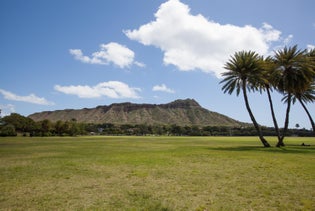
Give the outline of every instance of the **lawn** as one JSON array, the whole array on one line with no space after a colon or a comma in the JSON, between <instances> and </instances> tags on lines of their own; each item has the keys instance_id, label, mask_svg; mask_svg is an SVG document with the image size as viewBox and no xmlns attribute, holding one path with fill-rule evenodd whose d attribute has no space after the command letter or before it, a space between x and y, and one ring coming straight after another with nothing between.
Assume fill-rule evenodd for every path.
<instances>
[{"instance_id":1,"label":"lawn","mask_svg":"<svg viewBox=\"0 0 315 211\"><path fill-rule=\"evenodd\" d=\"M0 210L159 210L315 210L315 138L287 138L286 142L288 146L284 148L263 148L257 138L253 137L106 137L90 136L88 137L68 137L32 138L26 137L0 138ZM270 142L275 146L275 139L269 137ZM312 146L300 146L303 142Z\"/></svg>"}]
</instances>

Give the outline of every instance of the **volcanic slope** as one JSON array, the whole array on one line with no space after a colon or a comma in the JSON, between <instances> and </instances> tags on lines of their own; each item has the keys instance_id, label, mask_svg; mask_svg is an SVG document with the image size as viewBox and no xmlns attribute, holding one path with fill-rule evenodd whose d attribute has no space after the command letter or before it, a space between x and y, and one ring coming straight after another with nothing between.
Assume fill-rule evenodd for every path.
<instances>
[{"instance_id":1,"label":"volcanic slope","mask_svg":"<svg viewBox=\"0 0 315 211\"><path fill-rule=\"evenodd\" d=\"M45 119L55 122L59 120L64 121L69 121L74 119L78 122L91 123L99 124L100 123L125 124L146 124L148 125L161 124L165 125L174 124L182 126L187 125L214 126L240 126L246 124L233 119L219 113L210 111L202 107L193 99L186 99L184 100L178 100L165 104L137 104L126 102L128 103L115 103L108 106L99 106L95 108L70 109L51 111L46 111L32 114L29 117L36 121L41 121Z\"/></svg>"}]
</instances>

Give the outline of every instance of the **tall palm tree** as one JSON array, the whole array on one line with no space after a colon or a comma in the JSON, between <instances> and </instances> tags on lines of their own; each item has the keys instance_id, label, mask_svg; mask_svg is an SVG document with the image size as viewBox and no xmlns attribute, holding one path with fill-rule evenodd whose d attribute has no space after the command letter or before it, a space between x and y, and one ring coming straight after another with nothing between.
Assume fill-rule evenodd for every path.
<instances>
[{"instance_id":1,"label":"tall palm tree","mask_svg":"<svg viewBox=\"0 0 315 211\"><path fill-rule=\"evenodd\" d=\"M281 138L277 143L277 147L284 146L284 142L283 141L287 131L289 123L289 115L291 107L292 96L296 93L302 93L306 90L313 79L314 75L314 72L311 67L310 62L310 57L306 56L306 51L298 50L297 45L288 48L286 47L282 50L277 51L275 55L275 59L276 67L275 72L276 72L274 80L277 88L282 93L287 95L287 106L284 127L283 132Z\"/></svg>"},{"instance_id":2,"label":"tall palm tree","mask_svg":"<svg viewBox=\"0 0 315 211\"><path fill-rule=\"evenodd\" d=\"M262 81L263 83L258 86L260 86L262 90L266 90L268 98L270 109L274 126L275 130L278 140L279 141L281 140L281 136L280 131L277 120L275 114L271 93L273 90L274 83L273 79L275 78L275 74L278 72L274 72L275 66L274 60L273 58L269 56L264 59L263 57L261 58L263 63L263 68L264 70L262 76L264 80Z\"/></svg>"},{"instance_id":3,"label":"tall palm tree","mask_svg":"<svg viewBox=\"0 0 315 211\"><path fill-rule=\"evenodd\" d=\"M311 116L307 108L306 107L305 103L312 102L314 102L315 100L315 77L314 75L313 81L310 85L309 90L308 88L302 97L301 95L298 99L308 116L312 126L313 132L314 134L315 132L315 126L314 121ZM313 70L315 76L315 48L312 48L307 54L307 56L309 56L310 63Z\"/></svg>"},{"instance_id":4,"label":"tall palm tree","mask_svg":"<svg viewBox=\"0 0 315 211\"><path fill-rule=\"evenodd\" d=\"M236 90L237 97L240 93L242 91L246 107L247 110L256 130L261 141L264 147L270 147L270 145L267 141L263 136L260 126L257 122L250 107L247 94L247 90L249 91L254 90L258 90L257 84L260 84L259 80L261 80L262 69L262 65L260 57L257 53L250 51L239 51L241 52L236 52L226 64L224 68L228 70L221 75L225 78L219 83L224 83L222 89L225 93L232 94Z\"/></svg>"},{"instance_id":5,"label":"tall palm tree","mask_svg":"<svg viewBox=\"0 0 315 211\"><path fill-rule=\"evenodd\" d=\"M311 83L309 88L303 93L294 93L293 97L292 98L292 104L295 104L296 101L300 101L298 102L300 103L307 114L308 117L311 123L314 134L315 132L315 124L313 119L305 104L311 102L309 103L313 103L315 100L315 81L312 83ZM287 102L287 95L285 95L286 96L282 99L286 104Z\"/></svg>"}]
</instances>

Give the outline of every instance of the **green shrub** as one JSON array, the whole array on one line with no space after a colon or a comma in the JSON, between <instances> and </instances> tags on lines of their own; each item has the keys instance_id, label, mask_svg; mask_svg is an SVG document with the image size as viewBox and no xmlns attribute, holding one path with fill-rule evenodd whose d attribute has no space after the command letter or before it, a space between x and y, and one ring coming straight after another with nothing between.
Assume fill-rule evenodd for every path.
<instances>
[{"instance_id":1,"label":"green shrub","mask_svg":"<svg viewBox=\"0 0 315 211\"><path fill-rule=\"evenodd\" d=\"M16 136L17 134L14 126L10 124L3 126L0 131L0 136Z\"/></svg>"}]
</instances>

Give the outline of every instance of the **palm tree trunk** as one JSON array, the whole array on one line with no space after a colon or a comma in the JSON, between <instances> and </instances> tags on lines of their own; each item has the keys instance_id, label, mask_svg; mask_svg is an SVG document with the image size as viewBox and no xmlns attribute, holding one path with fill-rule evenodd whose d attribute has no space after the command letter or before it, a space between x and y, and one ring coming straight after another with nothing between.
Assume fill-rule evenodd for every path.
<instances>
[{"instance_id":1,"label":"palm tree trunk","mask_svg":"<svg viewBox=\"0 0 315 211\"><path fill-rule=\"evenodd\" d=\"M246 89L246 80L243 80L242 88L243 90L243 95L246 107L252 121L260 139L264 147L270 147L270 145L267 141L263 136L261 129L254 116L251 110L248 100Z\"/></svg>"},{"instance_id":2,"label":"palm tree trunk","mask_svg":"<svg viewBox=\"0 0 315 211\"><path fill-rule=\"evenodd\" d=\"M315 132L315 125L313 120L307 108L306 107L306 106L300 98L298 98L299 101L307 114L311 123L313 131L314 134Z\"/></svg>"},{"instance_id":3,"label":"palm tree trunk","mask_svg":"<svg viewBox=\"0 0 315 211\"><path fill-rule=\"evenodd\" d=\"M270 106L270 108L271 112L274 125L276 133L278 140L279 142L281 139L280 132L276 118L273 106L273 104L271 96L269 87L267 87L267 93Z\"/></svg>"},{"instance_id":4,"label":"palm tree trunk","mask_svg":"<svg viewBox=\"0 0 315 211\"><path fill-rule=\"evenodd\" d=\"M289 116L291 105L291 97L292 97L291 93L288 93L287 107L286 112L285 123L281 138L278 142L276 146L278 147L285 146L284 141L283 141L285 136L286 136L287 131L289 123Z\"/></svg>"}]
</instances>

